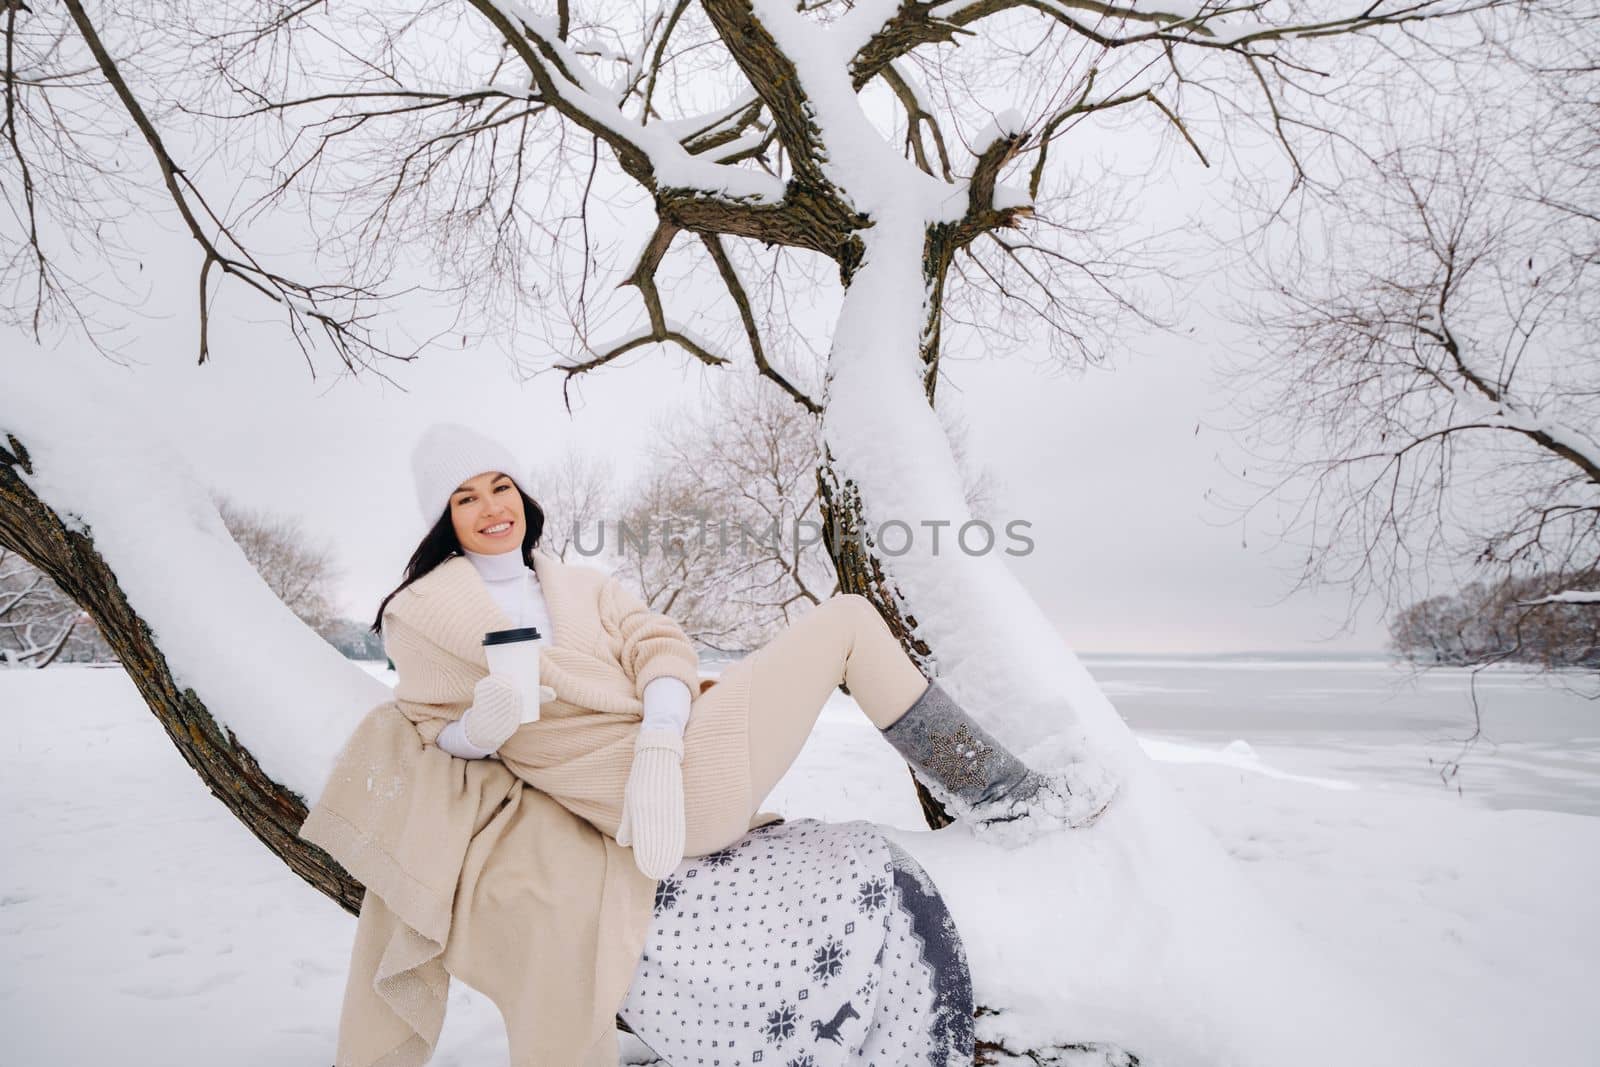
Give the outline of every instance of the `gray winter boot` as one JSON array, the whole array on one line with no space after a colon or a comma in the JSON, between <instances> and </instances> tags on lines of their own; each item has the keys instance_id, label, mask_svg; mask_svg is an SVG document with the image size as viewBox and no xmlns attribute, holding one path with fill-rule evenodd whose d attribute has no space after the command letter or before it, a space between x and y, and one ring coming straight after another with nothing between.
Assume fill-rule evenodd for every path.
<instances>
[{"instance_id":1,"label":"gray winter boot","mask_svg":"<svg viewBox=\"0 0 1600 1067\"><path fill-rule=\"evenodd\" d=\"M1002 799L1012 803L1033 797L1044 780L986 733L937 682L932 682L907 711L881 733L925 779L929 779L970 807L986 806ZM979 824L1016 819L1021 813L995 815L977 812Z\"/></svg>"}]
</instances>

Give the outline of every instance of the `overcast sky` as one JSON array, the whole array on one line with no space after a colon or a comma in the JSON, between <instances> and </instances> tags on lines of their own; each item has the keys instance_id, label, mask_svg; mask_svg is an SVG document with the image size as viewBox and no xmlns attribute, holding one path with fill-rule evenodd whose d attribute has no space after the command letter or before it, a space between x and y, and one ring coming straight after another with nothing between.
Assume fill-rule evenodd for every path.
<instances>
[{"instance_id":1,"label":"overcast sky","mask_svg":"<svg viewBox=\"0 0 1600 1067\"><path fill-rule=\"evenodd\" d=\"M1184 337L1128 335L1109 368L1053 376L1026 359L983 358L982 337L948 331L941 396L962 406L977 457L1004 478L1002 521L1030 522L1033 552L1011 563L1074 648L1084 651L1356 651L1381 649L1385 627L1370 613L1342 635L1346 596L1337 590L1283 597L1293 573L1289 554L1254 532L1248 537L1206 494L1244 495L1233 450L1217 427L1230 419L1225 396L1212 375L1217 357L1246 343L1234 328L1203 315L1214 279L1186 294ZM195 367L194 280L199 260L171 213L156 212L144 233L145 314L126 339L128 402L149 405L153 426L173 437L204 477L244 505L300 516L311 535L334 547L345 573L339 599L350 616L369 621L422 533L409 470L409 449L430 420L445 419L477 425L503 439L530 465L571 445L611 455L624 472L649 454L652 418L698 398L710 373L675 349L644 348L585 380L574 417L564 413L556 374L523 383L503 353L486 347L429 354L414 363L386 367L396 385L368 376L312 375L268 305L233 282L220 285L209 366ZM1186 212L1214 211L1225 177L1168 154L1134 222L1145 231L1182 224ZM1157 170L1122 143L1084 133L1074 142L1083 161L1091 150L1110 151L1126 171ZM14 334L3 339L14 374L46 354ZM818 349L826 349L827 316L820 316L819 328ZM618 237L625 249L639 240L625 227Z\"/></svg>"}]
</instances>

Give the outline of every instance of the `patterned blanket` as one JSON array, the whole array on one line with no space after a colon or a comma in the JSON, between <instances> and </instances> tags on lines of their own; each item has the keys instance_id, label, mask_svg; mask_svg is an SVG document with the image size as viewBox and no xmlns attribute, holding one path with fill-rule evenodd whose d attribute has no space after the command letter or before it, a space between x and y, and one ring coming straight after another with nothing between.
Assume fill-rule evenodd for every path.
<instances>
[{"instance_id":1,"label":"patterned blanket","mask_svg":"<svg viewBox=\"0 0 1600 1067\"><path fill-rule=\"evenodd\" d=\"M917 862L867 821L831 823L802 819L755 828L727 849L688 859L657 886L653 917L640 964L620 1014L639 1038L673 1067L760 1065L787 1067L971 1065L974 1055L972 980L956 926L930 878Z\"/></svg>"}]
</instances>

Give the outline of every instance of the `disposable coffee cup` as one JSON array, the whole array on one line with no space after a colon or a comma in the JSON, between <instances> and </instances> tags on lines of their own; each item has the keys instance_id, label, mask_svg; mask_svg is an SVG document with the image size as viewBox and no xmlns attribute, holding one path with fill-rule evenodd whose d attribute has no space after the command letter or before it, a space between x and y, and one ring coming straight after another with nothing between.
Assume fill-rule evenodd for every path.
<instances>
[{"instance_id":1,"label":"disposable coffee cup","mask_svg":"<svg viewBox=\"0 0 1600 1067\"><path fill-rule=\"evenodd\" d=\"M523 712L520 723L536 722L540 716L540 634L535 626L486 632L483 642L490 673L505 675L514 680L523 698Z\"/></svg>"}]
</instances>

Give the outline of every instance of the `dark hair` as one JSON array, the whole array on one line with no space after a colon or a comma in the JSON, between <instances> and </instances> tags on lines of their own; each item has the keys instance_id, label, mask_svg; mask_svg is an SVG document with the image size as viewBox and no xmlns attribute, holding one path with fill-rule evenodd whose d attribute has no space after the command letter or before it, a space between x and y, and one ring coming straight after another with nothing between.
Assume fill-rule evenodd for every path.
<instances>
[{"instance_id":1,"label":"dark hair","mask_svg":"<svg viewBox=\"0 0 1600 1067\"><path fill-rule=\"evenodd\" d=\"M406 566L404 580L381 602L371 629L372 634L381 634L383 612L390 600L412 583L452 556L463 554L459 539L456 535L447 500L445 508L438 519L416 548ZM526 528L521 548L524 565L532 566L531 552L541 540L545 519L543 509L512 479L512 483L523 503Z\"/></svg>"}]
</instances>

